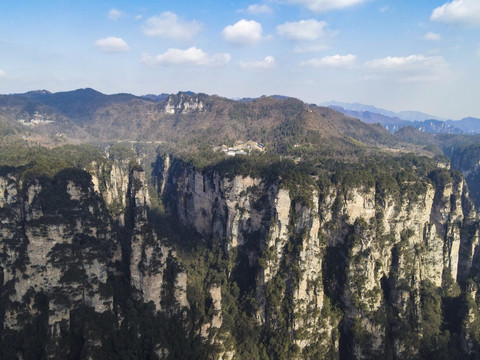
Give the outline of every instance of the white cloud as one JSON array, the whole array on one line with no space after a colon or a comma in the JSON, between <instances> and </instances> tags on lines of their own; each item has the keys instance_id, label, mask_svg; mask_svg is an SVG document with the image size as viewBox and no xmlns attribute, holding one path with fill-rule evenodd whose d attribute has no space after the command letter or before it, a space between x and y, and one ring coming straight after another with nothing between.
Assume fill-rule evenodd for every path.
<instances>
[{"instance_id":1,"label":"white cloud","mask_svg":"<svg viewBox=\"0 0 480 360\"><path fill-rule=\"evenodd\" d=\"M5 78L3 79L7 78L7 76L6 72L0 69L0 79Z\"/></svg>"},{"instance_id":2,"label":"white cloud","mask_svg":"<svg viewBox=\"0 0 480 360\"><path fill-rule=\"evenodd\" d=\"M367 0L287 0L289 3L302 5L315 12L323 12L334 9L340 9L344 8L365 2Z\"/></svg>"},{"instance_id":3,"label":"white cloud","mask_svg":"<svg viewBox=\"0 0 480 360\"><path fill-rule=\"evenodd\" d=\"M425 34L423 38L426 40L431 41L438 41L442 39L442 37L438 34L433 32L429 32Z\"/></svg>"},{"instance_id":4,"label":"white cloud","mask_svg":"<svg viewBox=\"0 0 480 360\"><path fill-rule=\"evenodd\" d=\"M100 49L107 52L122 52L130 50L130 48L128 44L121 38L117 37L108 37L106 38L100 39L95 42L95 46L96 46Z\"/></svg>"},{"instance_id":5,"label":"white cloud","mask_svg":"<svg viewBox=\"0 0 480 360\"><path fill-rule=\"evenodd\" d=\"M246 12L253 15L265 14L269 14L273 13L273 9L269 6L265 4L252 4L247 7Z\"/></svg>"},{"instance_id":6,"label":"white cloud","mask_svg":"<svg viewBox=\"0 0 480 360\"><path fill-rule=\"evenodd\" d=\"M315 58L301 62L301 66L324 67L349 67L353 66L356 60L356 55L350 54L346 55L342 55L336 54L336 55L319 58Z\"/></svg>"},{"instance_id":7,"label":"white cloud","mask_svg":"<svg viewBox=\"0 0 480 360\"><path fill-rule=\"evenodd\" d=\"M314 19L307 20L303 20L296 22L287 22L276 27L276 30L278 34L286 37L291 40L300 41L312 41L317 40L325 35L325 31L324 30L327 25L327 23L323 21L318 21Z\"/></svg>"},{"instance_id":8,"label":"white cloud","mask_svg":"<svg viewBox=\"0 0 480 360\"><path fill-rule=\"evenodd\" d=\"M117 20L125 15L125 13L124 12L117 9L111 9L108 13L108 15L109 19L113 20Z\"/></svg>"},{"instance_id":9,"label":"white cloud","mask_svg":"<svg viewBox=\"0 0 480 360\"><path fill-rule=\"evenodd\" d=\"M243 19L232 25L230 25L224 28L222 32L224 39L233 44L240 45L253 45L259 42L262 38L262 34L263 30L261 24L253 20L248 21L248 20Z\"/></svg>"},{"instance_id":10,"label":"white cloud","mask_svg":"<svg viewBox=\"0 0 480 360\"><path fill-rule=\"evenodd\" d=\"M202 50L195 47L191 47L185 50L179 49L169 49L164 53L153 57L145 53L142 58L142 62L150 65L171 66L204 66L217 67L225 65L230 61L231 57L229 53L220 53L210 56Z\"/></svg>"},{"instance_id":11,"label":"white cloud","mask_svg":"<svg viewBox=\"0 0 480 360\"><path fill-rule=\"evenodd\" d=\"M275 60L273 56L267 56L262 60L258 61L246 62L239 62L240 67L244 69L262 70L269 69L275 66Z\"/></svg>"},{"instance_id":12,"label":"white cloud","mask_svg":"<svg viewBox=\"0 0 480 360\"><path fill-rule=\"evenodd\" d=\"M446 63L442 56L437 56L410 55L405 57L388 57L376 59L366 62L365 65L369 68L373 69L396 70L403 70L422 69L427 68L433 66L437 67L442 66L440 67L446 66Z\"/></svg>"},{"instance_id":13,"label":"white cloud","mask_svg":"<svg viewBox=\"0 0 480 360\"><path fill-rule=\"evenodd\" d=\"M300 45L295 47L294 50L295 53L310 53L321 52L327 50L329 47L327 45L323 44L311 44L309 45Z\"/></svg>"},{"instance_id":14,"label":"white cloud","mask_svg":"<svg viewBox=\"0 0 480 360\"><path fill-rule=\"evenodd\" d=\"M464 25L480 25L480 0L455 0L446 3L441 6L434 9L431 15L430 19L434 21L439 21L447 23L459 24Z\"/></svg>"},{"instance_id":15,"label":"white cloud","mask_svg":"<svg viewBox=\"0 0 480 360\"><path fill-rule=\"evenodd\" d=\"M197 21L185 22L179 19L177 15L171 12L164 12L158 16L154 16L147 19L144 26L143 31L146 35L151 36L165 37L166 38L181 40L190 40L202 29L203 25Z\"/></svg>"},{"instance_id":16,"label":"white cloud","mask_svg":"<svg viewBox=\"0 0 480 360\"><path fill-rule=\"evenodd\" d=\"M410 56L400 57L390 57L392 56L372 60L365 63L366 68L374 72L374 75L369 77L379 79L388 76L397 77L399 81L406 82L412 82L436 80L445 75L448 68L448 63L440 56L428 56L415 54Z\"/></svg>"}]
</instances>

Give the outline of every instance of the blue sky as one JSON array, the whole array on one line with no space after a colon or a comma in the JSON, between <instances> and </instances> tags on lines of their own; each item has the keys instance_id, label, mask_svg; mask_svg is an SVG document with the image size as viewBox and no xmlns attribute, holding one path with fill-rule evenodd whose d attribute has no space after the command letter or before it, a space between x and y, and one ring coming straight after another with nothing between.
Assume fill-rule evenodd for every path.
<instances>
[{"instance_id":1,"label":"blue sky","mask_svg":"<svg viewBox=\"0 0 480 360\"><path fill-rule=\"evenodd\" d=\"M0 94L22 92L37 89L46 89L53 92L88 87L107 93L127 92L139 95L149 93L174 93L184 89L234 98L276 94L292 96L317 104L331 100L365 103L397 111L417 110L441 117L457 119L468 116L480 117L480 0L288 0L244 1L131 1L3 0L0 15Z\"/></svg>"}]
</instances>

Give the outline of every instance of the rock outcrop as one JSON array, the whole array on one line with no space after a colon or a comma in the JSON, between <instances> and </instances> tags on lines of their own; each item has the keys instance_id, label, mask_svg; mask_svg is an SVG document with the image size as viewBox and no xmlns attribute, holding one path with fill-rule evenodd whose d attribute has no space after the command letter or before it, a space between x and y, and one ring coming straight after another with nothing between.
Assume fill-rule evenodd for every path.
<instances>
[{"instance_id":1,"label":"rock outcrop","mask_svg":"<svg viewBox=\"0 0 480 360\"><path fill-rule=\"evenodd\" d=\"M170 115L179 114L188 114L194 112L200 112L204 111L205 106L203 101L197 96L190 96L183 93L180 93L176 95L170 95L167 99L163 109L164 114Z\"/></svg>"}]
</instances>

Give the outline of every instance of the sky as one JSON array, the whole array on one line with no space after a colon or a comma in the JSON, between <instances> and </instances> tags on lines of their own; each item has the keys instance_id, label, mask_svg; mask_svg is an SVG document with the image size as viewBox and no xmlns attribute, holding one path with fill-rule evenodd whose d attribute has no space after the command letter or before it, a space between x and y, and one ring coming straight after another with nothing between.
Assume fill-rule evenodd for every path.
<instances>
[{"instance_id":1,"label":"sky","mask_svg":"<svg viewBox=\"0 0 480 360\"><path fill-rule=\"evenodd\" d=\"M416 110L444 118L458 119L469 116L480 118L480 0L291 0L239 1L217 0L190 1L32 0L2 0L0 15L0 93L5 94L44 89L54 92L90 87L107 94L124 92L137 95L193 91L233 98L252 97L277 94L296 97L308 103L320 104L326 101L358 102L395 111Z\"/></svg>"}]
</instances>

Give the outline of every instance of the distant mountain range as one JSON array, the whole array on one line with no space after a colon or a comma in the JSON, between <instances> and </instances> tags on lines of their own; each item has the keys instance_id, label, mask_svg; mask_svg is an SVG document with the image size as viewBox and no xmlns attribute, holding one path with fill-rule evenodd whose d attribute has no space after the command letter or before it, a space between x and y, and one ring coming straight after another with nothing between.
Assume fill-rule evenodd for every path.
<instances>
[{"instance_id":1,"label":"distant mountain range","mask_svg":"<svg viewBox=\"0 0 480 360\"><path fill-rule=\"evenodd\" d=\"M450 120L444 119L425 113L414 111L409 111L395 112L358 103L348 103L332 101L326 103L322 103L322 106L327 106L348 116L357 118L367 123L379 123L391 132L397 132L401 127L410 126L416 128L422 132L437 133L460 134L476 134L480 133L480 119L469 117L459 120Z\"/></svg>"},{"instance_id":2,"label":"distant mountain range","mask_svg":"<svg viewBox=\"0 0 480 360\"><path fill-rule=\"evenodd\" d=\"M358 112L368 112L383 115L392 118L397 118L408 121L440 120L447 120L444 118L436 117L436 116L416 111L406 111L396 112L380 108L370 105L366 105L358 103L350 103L334 101L326 102L319 105L330 107L337 107L342 108L346 110Z\"/></svg>"}]
</instances>

